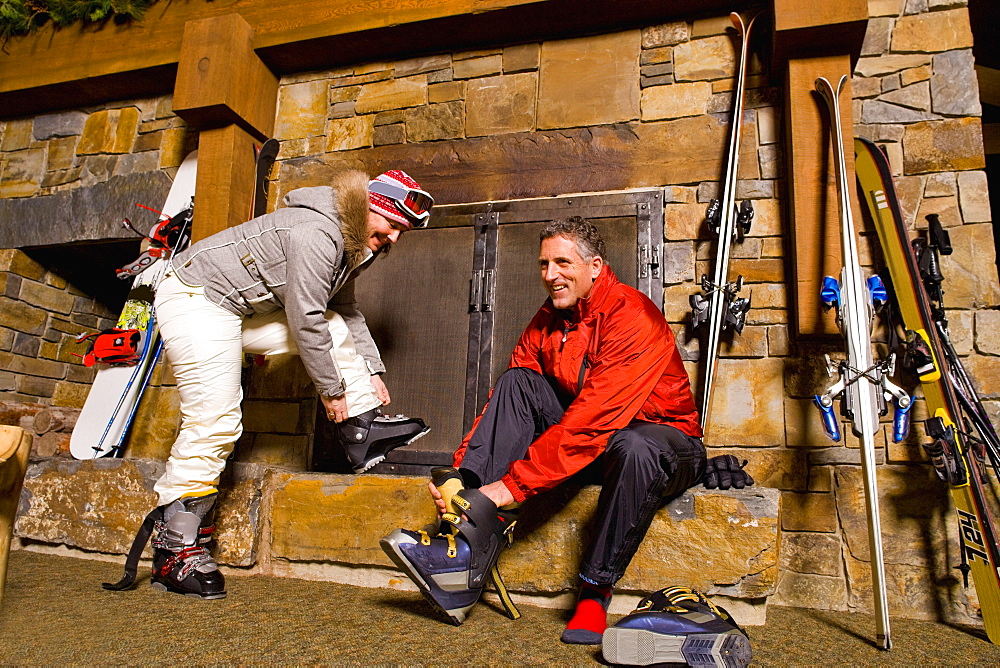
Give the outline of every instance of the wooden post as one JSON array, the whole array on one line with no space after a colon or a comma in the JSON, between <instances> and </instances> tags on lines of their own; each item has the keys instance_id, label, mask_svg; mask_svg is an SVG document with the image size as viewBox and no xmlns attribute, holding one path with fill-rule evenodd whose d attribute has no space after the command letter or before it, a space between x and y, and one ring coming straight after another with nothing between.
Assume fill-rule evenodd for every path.
<instances>
[{"instance_id":1,"label":"wooden post","mask_svg":"<svg viewBox=\"0 0 1000 668\"><path fill-rule=\"evenodd\" d=\"M6 579L10 546L13 536L13 527L27 466L32 440L31 436L19 427L7 426L0 426L0 604L2 604L3 595Z\"/></svg>"},{"instance_id":2,"label":"wooden post","mask_svg":"<svg viewBox=\"0 0 1000 668\"><path fill-rule=\"evenodd\" d=\"M851 75L863 41L868 18L867 0L773 0L775 28L773 53L776 67L787 60L785 94L785 147L787 170L793 275L793 307L796 332L799 337L835 334L837 330L832 312L824 312L819 297L824 275L839 276L842 263L839 232L839 209L828 119L823 116L815 90L815 78L824 76L835 84L843 74ZM840 100L845 146L852 146L853 123L851 85L847 84ZM845 156L850 184L854 183L854 161L852 153Z\"/></svg>"},{"instance_id":3,"label":"wooden post","mask_svg":"<svg viewBox=\"0 0 1000 668\"><path fill-rule=\"evenodd\" d=\"M199 131L199 158L192 237L196 241L250 218L255 171L253 146L273 134L278 86L278 79L259 58L253 48L253 29L238 13L191 21L185 24L173 101L174 112Z\"/></svg>"},{"instance_id":4,"label":"wooden post","mask_svg":"<svg viewBox=\"0 0 1000 668\"><path fill-rule=\"evenodd\" d=\"M839 278L842 265L839 210L835 166L829 127L830 120L821 109L815 89L815 80L822 75L832 82L838 82L843 74L850 74L850 61L847 55L794 59L788 62L786 84L786 114L787 162L789 170L789 210L792 220L790 237L794 261L794 277L793 290L799 336L837 334L833 310L825 311L820 303L820 289L824 275ZM853 124L851 110L851 87L848 81L840 98L844 147L853 147ZM854 154L849 150L845 158L850 183L853 187ZM863 220L855 200L855 220Z\"/></svg>"},{"instance_id":5,"label":"wooden post","mask_svg":"<svg viewBox=\"0 0 1000 668\"><path fill-rule=\"evenodd\" d=\"M254 151L254 138L237 125L233 124L220 128L202 130L199 137L198 173L196 182L195 213L192 236L194 241L205 238L230 226L237 225L250 219L253 200L253 186L255 178Z\"/></svg>"}]
</instances>

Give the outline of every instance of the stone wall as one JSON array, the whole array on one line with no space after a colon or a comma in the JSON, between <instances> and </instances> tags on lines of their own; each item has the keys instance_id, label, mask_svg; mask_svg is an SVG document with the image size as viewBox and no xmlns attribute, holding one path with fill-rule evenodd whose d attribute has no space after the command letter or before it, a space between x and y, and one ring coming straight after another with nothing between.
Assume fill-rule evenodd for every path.
<instances>
[{"instance_id":1,"label":"stone wall","mask_svg":"<svg viewBox=\"0 0 1000 668\"><path fill-rule=\"evenodd\" d=\"M178 167L186 147L190 150L190 139L181 121L171 113L169 97L122 103L111 108L71 111L34 117L0 121L0 197L3 201L5 237L20 226L67 227L80 221L58 219L73 216L61 194L99 188L115 178L137 180L135 175ZM0 373L0 399L11 402L81 408L94 375L73 353L86 353L86 346L75 344L75 336L113 326L118 316L106 303L69 282L62 268L46 266L21 249L0 249ZM113 227L119 228L120 219L131 211L94 211L92 215L114 216ZM48 202L58 202L41 221L35 218Z\"/></svg>"},{"instance_id":2,"label":"stone wall","mask_svg":"<svg viewBox=\"0 0 1000 668\"><path fill-rule=\"evenodd\" d=\"M182 121L171 112L171 99L166 97L123 102L103 108L63 112L0 122L0 147L3 169L0 178L0 198L38 197L106 182L112 177L178 167L186 153L193 148L190 134Z\"/></svg>"},{"instance_id":3,"label":"stone wall","mask_svg":"<svg viewBox=\"0 0 1000 668\"><path fill-rule=\"evenodd\" d=\"M689 329L688 297L699 290L696 279L711 269L715 246L703 223L705 207L718 190L730 108L734 53L725 15L590 37L431 56L287 76L282 80L275 134L281 143L271 205L296 186L323 184L332 171L348 166L376 171L397 166L408 170L444 204L657 186L665 188L665 309L695 379L700 371L697 334ZM840 341L794 340L789 333L789 223L784 200L782 72L753 59L745 112L738 198L752 200L757 214L750 235L735 248L730 273L743 275L753 303L743 335L723 346L707 443L714 453L732 452L746 458L759 485L781 490L781 568L773 601L816 608L871 611L870 577L857 439L849 435L846 447L828 443L810 397L828 384L822 354L842 351ZM938 213L951 232L956 254L944 259L946 298L954 341L995 416L1000 408L991 380L997 377L1000 345L996 332L1000 291L997 281L968 18L964 0L871 0L869 30L853 80L855 132L884 144L890 154L906 219L918 229L927 213ZM975 599L952 573L960 556L947 493L921 452L923 405L917 402L913 434L901 445L879 434L879 481L892 614L966 621L975 617ZM276 359L268 373L284 380L270 384L254 371L262 403L248 406L248 427L260 409L260 433L243 439L234 457L301 470L309 433L308 388L296 363ZM2 196L25 196L85 185L45 171L28 119L4 123ZM131 111L106 111L103 155L131 156L143 151L116 154L118 127ZM141 454L162 456L170 431L162 428L145 440ZM283 426L264 425L278 414L268 408L277 397L290 397ZM867 229L861 252L870 263L878 259Z\"/></svg>"},{"instance_id":4,"label":"stone wall","mask_svg":"<svg viewBox=\"0 0 1000 668\"><path fill-rule=\"evenodd\" d=\"M0 248L0 376L0 401L78 407L82 406L94 376L94 370L86 368L72 352L86 352L86 347L75 344L75 335L111 326L116 318L101 304L18 250ZM10 415L4 423L17 425L20 415Z\"/></svg>"}]
</instances>

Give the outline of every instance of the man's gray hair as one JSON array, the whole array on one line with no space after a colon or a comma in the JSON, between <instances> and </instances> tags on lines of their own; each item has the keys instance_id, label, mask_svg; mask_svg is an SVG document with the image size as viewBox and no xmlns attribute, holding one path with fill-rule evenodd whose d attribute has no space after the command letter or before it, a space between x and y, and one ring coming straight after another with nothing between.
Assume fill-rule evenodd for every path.
<instances>
[{"instance_id":1,"label":"man's gray hair","mask_svg":"<svg viewBox=\"0 0 1000 668\"><path fill-rule=\"evenodd\" d=\"M552 237L563 236L574 242L581 257L588 261L598 255L607 265L607 259L604 241L597 227L581 216L573 216L565 219L553 220L545 225L540 232L540 242Z\"/></svg>"}]
</instances>

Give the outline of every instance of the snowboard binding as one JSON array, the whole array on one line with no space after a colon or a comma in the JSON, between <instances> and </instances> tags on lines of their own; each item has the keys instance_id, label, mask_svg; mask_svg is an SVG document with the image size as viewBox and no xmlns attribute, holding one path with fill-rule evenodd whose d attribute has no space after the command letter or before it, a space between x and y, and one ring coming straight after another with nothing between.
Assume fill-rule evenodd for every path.
<instances>
[{"instance_id":1,"label":"snowboard binding","mask_svg":"<svg viewBox=\"0 0 1000 668\"><path fill-rule=\"evenodd\" d=\"M116 269L116 276L123 280L136 277L156 260L162 258L169 258L173 251L185 248L190 239L190 230L193 214L193 206L190 205L172 217L167 217L163 213L142 205L136 205L158 213L161 217L160 221L148 236L135 228L129 219L125 218L122 226L143 238L148 244L148 248L135 260L123 267Z\"/></svg>"},{"instance_id":2,"label":"snowboard binding","mask_svg":"<svg viewBox=\"0 0 1000 668\"><path fill-rule=\"evenodd\" d=\"M81 334L75 339L78 344L93 338L88 353L82 355L71 353L77 357L81 357L85 366L92 367L98 363L116 366L134 366L141 359L141 353L138 348L141 338L140 330L134 328L124 329L113 327L97 333Z\"/></svg>"},{"instance_id":3,"label":"snowboard binding","mask_svg":"<svg viewBox=\"0 0 1000 668\"><path fill-rule=\"evenodd\" d=\"M156 508L147 515L134 540L126 561L124 577L117 583L103 583L103 589L114 591L130 590L135 584L138 562L151 535L154 552L151 587L157 589L203 599L220 599L226 596L224 577L206 546L214 533L214 514L218 494L214 493L206 496L183 498Z\"/></svg>"},{"instance_id":4,"label":"snowboard binding","mask_svg":"<svg viewBox=\"0 0 1000 668\"><path fill-rule=\"evenodd\" d=\"M363 473L384 460L387 454L395 449L412 443L431 431L420 418L410 418L403 415L387 416L383 415L380 409L376 408L348 419L336 425L336 434L355 473Z\"/></svg>"},{"instance_id":5,"label":"snowboard binding","mask_svg":"<svg viewBox=\"0 0 1000 668\"><path fill-rule=\"evenodd\" d=\"M635 610L604 631L602 642L602 652L605 660L612 664L635 665L647 665L663 663L684 663L695 666L736 668L749 665L752 658L752 647L746 634L723 608L715 605L703 594L684 587L672 587L658 591L643 599Z\"/></svg>"},{"instance_id":6,"label":"snowboard binding","mask_svg":"<svg viewBox=\"0 0 1000 668\"><path fill-rule=\"evenodd\" d=\"M520 614L510 597L499 573L497 563L500 553L513 543L513 529L516 523L516 511L498 509L490 499L476 489L461 489L461 477L457 469L441 468L432 470L432 480L442 493L448 511L443 513L436 528L432 525L417 531L397 529L381 540L380 544L387 555L418 587L430 604L456 626L464 622L469 611L479 599L488 580L492 580L508 617L518 619Z\"/></svg>"}]
</instances>

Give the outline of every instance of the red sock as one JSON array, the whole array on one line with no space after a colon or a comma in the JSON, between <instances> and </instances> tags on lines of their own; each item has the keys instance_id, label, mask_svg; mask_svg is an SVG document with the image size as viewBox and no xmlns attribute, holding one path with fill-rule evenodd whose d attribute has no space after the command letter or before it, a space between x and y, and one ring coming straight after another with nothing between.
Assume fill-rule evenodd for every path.
<instances>
[{"instance_id":1,"label":"red sock","mask_svg":"<svg viewBox=\"0 0 1000 668\"><path fill-rule=\"evenodd\" d=\"M607 607L611 598L611 586L600 587L586 583L582 587L574 615L569 622L562 636L563 642L578 644L599 644L603 633L607 625Z\"/></svg>"}]
</instances>

